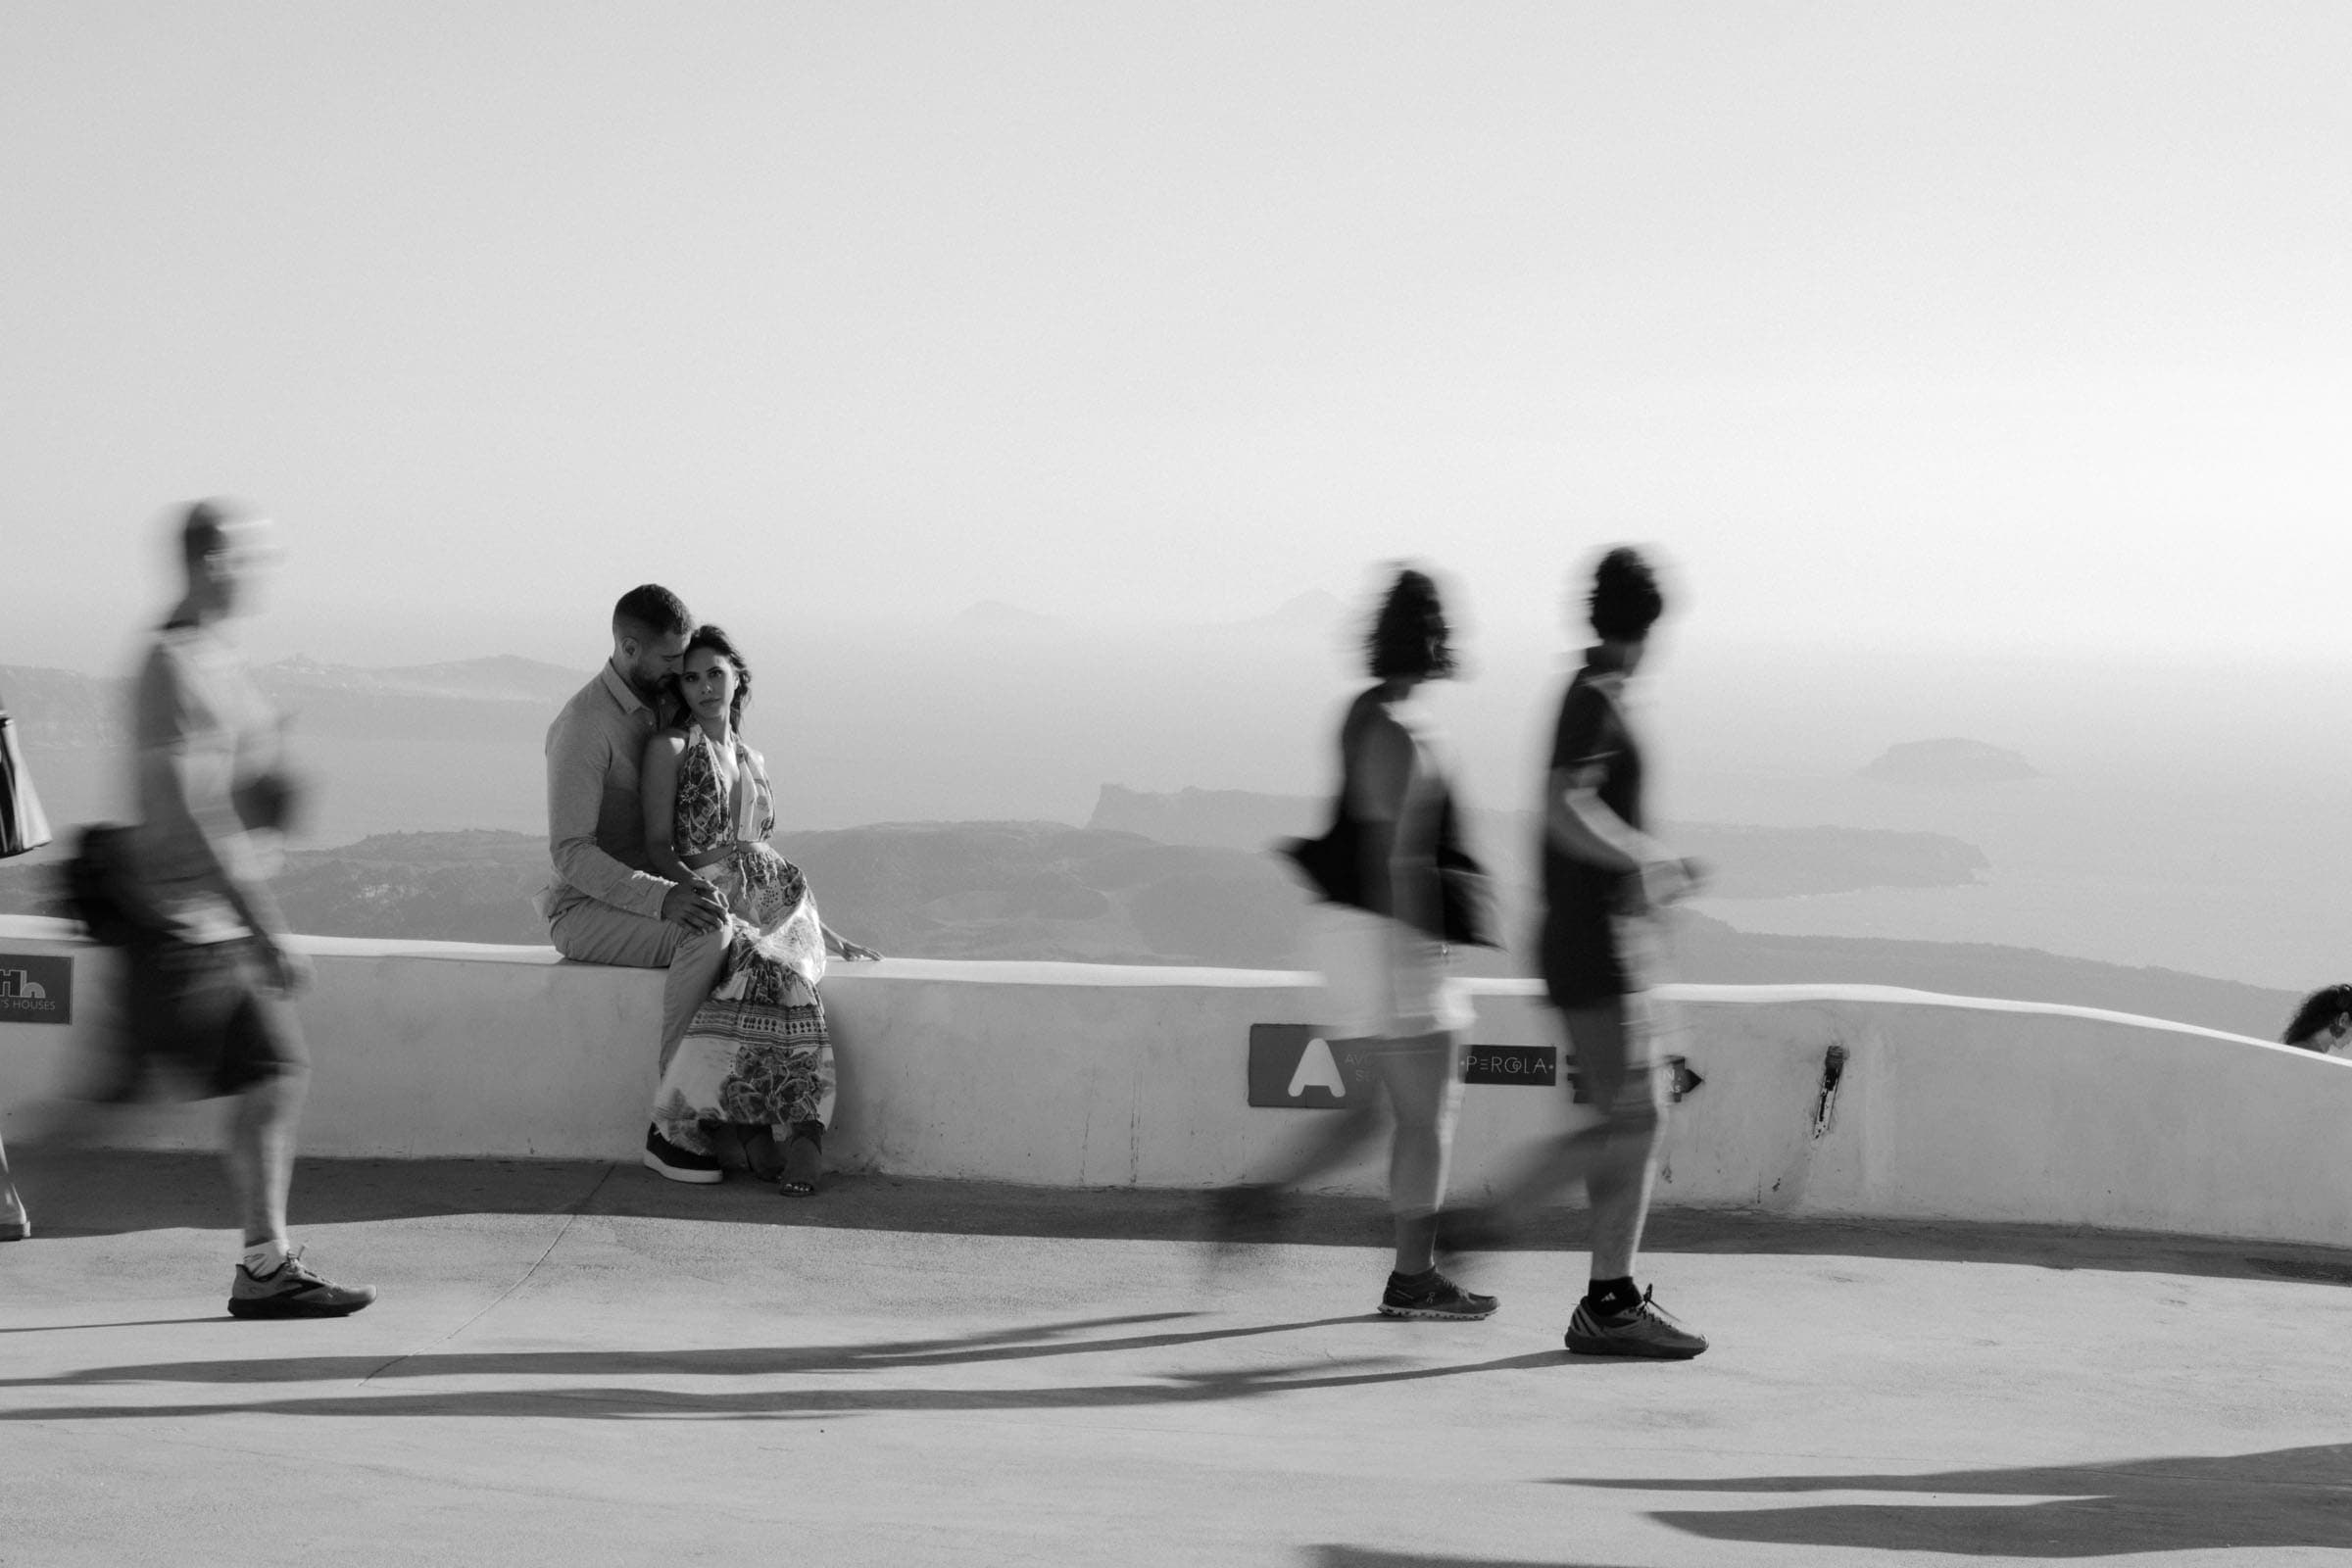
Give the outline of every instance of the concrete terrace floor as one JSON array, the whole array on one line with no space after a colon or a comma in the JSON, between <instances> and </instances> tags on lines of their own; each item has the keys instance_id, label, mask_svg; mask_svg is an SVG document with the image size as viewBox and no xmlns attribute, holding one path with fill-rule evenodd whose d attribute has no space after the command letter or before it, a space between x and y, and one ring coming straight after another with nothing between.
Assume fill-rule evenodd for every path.
<instances>
[{"instance_id":1,"label":"concrete terrace floor","mask_svg":"<svg viewBox=\"0 0 2352 1568\"><path fill-rule=\"evenodd\" d=\"M0 1564L339 1563L1256 1564L1345 1568L2062 1561L2266 1564L2352 1561L2352 1254L2266 1245L1981 1227L1804 1223L1743 1215L1659 1215L1644 1275L1716 1348L1686 1365L1570 1359L1558 1342L1586 1259L1568 1249L1497 1253L1464 1272L1505 1301L1486 1324L1393 1323L1370 1312L1385 1266L1375 1206L1335 1199L1306 1204L1295 1236L1212 1271L1190 1196L847 1178L799 1202L745 1183L687 1190L635 1167L580 1163L305 1161L296 1184L297 1236L330 1276L383 1286L375 1307L337 1323L243 1324L222 1315L230 1248L216 1165L195 1155L18 1155L36 1238L0 1248Z\"/></svg>"}]
</instances>

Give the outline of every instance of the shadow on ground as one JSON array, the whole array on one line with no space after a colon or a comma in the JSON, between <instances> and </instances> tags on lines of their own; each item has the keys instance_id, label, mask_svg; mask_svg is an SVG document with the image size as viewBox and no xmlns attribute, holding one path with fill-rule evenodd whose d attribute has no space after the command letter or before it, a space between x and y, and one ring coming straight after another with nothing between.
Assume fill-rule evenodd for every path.
<instances>
[{"instance_id":1,"label":"shadow on ground","mask_svg":"<svg viewBox=\"0 0 2352 1568\"><path fill-rule=\"evenodd\" d=\"M1580 1560L1548 1559L1507 1559L1399 1552L1336 1544L1321 1544L1305 1548L1302 1560L1304 1568L1612 1568L1610 1565Z\"/></svg>"},{"instance_id":2,"label":"shadow on ground","mask_svg":"<svg viewBox=\"0 0 2352 1568\"><path fill-rule=\"evenodd\" d=\"M1310 1330L1357 1321L1388 1322L1370 1314L1213 1329L1091 1336L1084 1331L1134 1328L1197 1315L1174 1312L1065 1321L947 1339L868 1342L844 1345L645 1350L552 1350L213 1359L86 1368L51 1377L0 1379L0 1392L42 1389L332 1383L351 1387L325 1396L158 1403L82 1403L0 1410L0 1422L181 1418L240 1413L370 1418L389 1416L550 1416L578 1419L699 1418L735 1420L831 1418L869 1413L1144 1406L1224 1401L1294 1393L1585 1364L1547 1350L1463 1363L1398 1365L1403 1356L1328 1357L1115 1384L972 1390L856 1385L829 1389L763 1390L739 1387L744 1380L767 1376L861 1375L1056 1356L1127 1352ZM711 1390L586 1384L392 1393L397 1380L477 1379L649 1378L722 1380Z\"/></svg>"},{"instance_id":3,"label":"shadow on ground","mask_svg":"<svg viewBox=\"0 0 2352 1568\"><path fill-rule=\"evenodd\" d=\"M1714 1541L2027 1558L2039 1560L2225 1548L2352 1548L2352 1443L2231 1455L2168 1457L2101 1463L1898 1475L1764 1476L1711 1480L1564 1480L1557 1484L1617 1490L1719 1494L1880 1492L1938 1499L1912 1503L1837 1502L1797 1507L1657 1511L1651 1516L1675 1528ZM1949 1499L1971 1496L1992 1499L1974 1506Z\"/></svg>"},{"instance_id":4,"label":"shadow on ground","mask_svg":"<svg viewBox=\"0 0 2352 1568\"><path fill-rule=\"evenodd\" d=\"M291 1208L297 1227L474 1214L580 1214L934 1234L1176 1242L1207 1239L1206 1211L1200 1192L1157 1189L1063 1189L865 1175L834 1175L814 1198L789 1199L738 1175L713 1188L667 1183L638 1165L589 1161L313 1159L299 1164ZM2352 1284L2352 1251L2294 1245L2019 1225L1798 1219L1753 1212L1664 1209L1650 1216L1644 1247L1650 1252L1831 1255ZM17 1178L41 1237L106 1236L175 1227L221 1229L229 1196L217 1157L196 1153L27 1150L16 1156ZM1385 1204L1377 1199L1301 1197L1263 1240L1287 1245L1382 1246L1390 1233ZM1563 1208L1529 1226L1539 1250L1582 1250L1587 1240L1585 1211Z\"/></svg>"}]
</instances>

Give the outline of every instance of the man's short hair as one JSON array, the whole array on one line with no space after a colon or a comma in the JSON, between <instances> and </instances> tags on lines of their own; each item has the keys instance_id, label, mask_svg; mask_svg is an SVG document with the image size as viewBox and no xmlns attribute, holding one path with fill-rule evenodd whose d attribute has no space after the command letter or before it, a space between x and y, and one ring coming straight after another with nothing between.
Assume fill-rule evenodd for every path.
<instances>
[{"instance_id":1,"label":"man's short hair","mask_svg":"<svg viewBox=\"0 0 2352 1568\"><path fill-rule=\"evenodd\" d=\"M689 634L693 627L693 617L678 596L664 587L649 583L631 589L614 604L612 628L616 639L631 636L647 639Z\"/></svg>"},{"instance_id":2,"label":"man's short hair","mask_svg":"<svg viewBox=\"0 0 2352 1568\"><path fill-rule=\"evenodd\" d=\"M1588 603L1591 626L1604 640L1631 642L1644 638L1664 611L1664 599L1653 568L1641 552L1631 547L1617 547L1607 552L1596 564Z\"/></svg>"}]
</instances>

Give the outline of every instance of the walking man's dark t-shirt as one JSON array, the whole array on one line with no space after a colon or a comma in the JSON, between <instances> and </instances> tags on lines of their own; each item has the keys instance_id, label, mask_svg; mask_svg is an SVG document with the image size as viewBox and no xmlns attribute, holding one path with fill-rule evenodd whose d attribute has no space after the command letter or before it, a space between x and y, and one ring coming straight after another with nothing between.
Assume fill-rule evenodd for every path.
<instances>
[{"instance_id":1,"label":"walking man's dark t-shirt","mask_svg":"<svg viewBox=\"0 0 2352 1568\"><path fill-rule=\"evenodd\" d=\"M1640 987L1629 973L1613 924L1627 901L1627 880L1638 873L1614 871L1569 856L1554 845L1545 830L1542 859L1545 909L1540 942L1542 974L1554 1006L1584 1006L1621 997ZM1642 752L1620 707L1624 673L1606 653L1593 648L1564 694L1546 772L1547 794L1563 770L1632 827L1643 830Z\"/></svg>"}]
</instances>

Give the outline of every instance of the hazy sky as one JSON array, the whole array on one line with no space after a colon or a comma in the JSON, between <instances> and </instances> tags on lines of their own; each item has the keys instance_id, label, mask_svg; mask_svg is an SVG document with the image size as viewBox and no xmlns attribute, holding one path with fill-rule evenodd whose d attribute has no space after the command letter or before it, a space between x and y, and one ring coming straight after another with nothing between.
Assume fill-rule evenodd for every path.
<instances>
[{"instance_id":1,"label":"hazy sky","mask_svg":"<svg viewBox=\"0 0 2352 1568\"><path fill-rule=\"evenodd\" d=\"M980 598L1102 619L1249 615L1304 590L1356 591L1368 562L1410 551L1451 565L1486 625L1533 625L1556 613L1564 568L1616 536L1665 544L1713 634L1934 643L2341 646L2352 522L2352 8L2341 4L1337 5L130 4L0 2L0 662L108 665L161 592L153 518L167 500L216 490L255 496L285 520L294 555L266 642L367 662L588 647L618 589L658 576L708 614L835 620L945 615Z\"/></svg>"}]
</instances>

